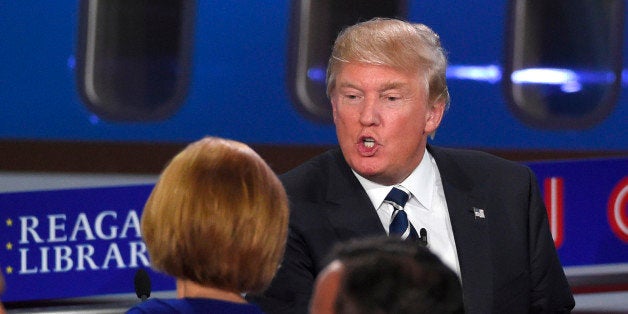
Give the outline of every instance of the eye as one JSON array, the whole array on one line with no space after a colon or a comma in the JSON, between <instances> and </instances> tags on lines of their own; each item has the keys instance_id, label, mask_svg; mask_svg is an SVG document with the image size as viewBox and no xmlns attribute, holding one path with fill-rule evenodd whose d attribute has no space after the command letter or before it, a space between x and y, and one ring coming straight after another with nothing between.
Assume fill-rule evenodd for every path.
<instances>
[{"instance_id":1,"label":"eye","mask_svg":"<svg viewBox=\"0 0 628 314\"><path fill-rule=\"evenodd\" d=\"M386 95L382 95L382 100L389 103L393 102L397 102L403 99L401 95L393 94L388 94Z\"/></svg>"},{"instance_id":2,"label":"eye","mask_svg":"<svg viewBox=\"0 0 628 314\"><path fill-rule=\"evenodd\" d=\"M358 94L354 93L345 93L343 96L343 98L349 101L356 101L360 99L362 97Z\"/></svg>"}]
</instances>

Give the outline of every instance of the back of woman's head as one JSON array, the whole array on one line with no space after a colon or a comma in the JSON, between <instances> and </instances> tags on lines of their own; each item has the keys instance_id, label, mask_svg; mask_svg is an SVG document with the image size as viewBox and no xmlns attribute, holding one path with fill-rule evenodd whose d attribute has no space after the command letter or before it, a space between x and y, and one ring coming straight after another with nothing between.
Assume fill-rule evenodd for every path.
<instances>
[{"instance_id":1,"label":"back of woman's head","mask_svg":"<svg viewBox=\"0 0 628 314\"><path fill-rule=\"evenodd\" d=\"M145 206L142 218L142 233L151 258L152 267L177 278L189 280L204 285L237 292L262 291L270 282L275 273L285 247L288 219L288 202L283 186L269 166L253 150L243 143L212 137L207 137L190 145L172 159L161 175Z\"/></svg>"}]
</instances>

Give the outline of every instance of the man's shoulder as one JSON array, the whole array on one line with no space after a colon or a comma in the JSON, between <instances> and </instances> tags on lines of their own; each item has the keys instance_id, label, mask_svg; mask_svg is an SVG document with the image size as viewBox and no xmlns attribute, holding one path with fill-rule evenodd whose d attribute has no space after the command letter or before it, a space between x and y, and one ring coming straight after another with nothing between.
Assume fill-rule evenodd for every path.
<instances>
[{"instance_id":1,"label":"man's shoulder","mask_svg":"<svg viewBox=\"0 0 628 314\"><path fill-rule=\"evenodd\" d=\"M430 146L429 150L436 162L441 174L450 175L454 173L461 174L463 173L472 178L483 177L489 176L493 178L508 177L524 180L529 177L530 171L528 167L521 163L513 161L485 152L478 150L438 147Z\"/></svg>"},{"instance_id":2,"label":"man's shoulder","mask_svg":"<svg viewBox=\"0 0 628 314\"><path fill-rule=\"evenodd\" d=\"M437 161L455 162L462 165L470 165L482 167L482 166L491 167L511 167L520 168L525 167L523 164L500 157L484 151L469 149L453 148L434 146L430 146L428 150Z\"/></svg>"}]
</instances>

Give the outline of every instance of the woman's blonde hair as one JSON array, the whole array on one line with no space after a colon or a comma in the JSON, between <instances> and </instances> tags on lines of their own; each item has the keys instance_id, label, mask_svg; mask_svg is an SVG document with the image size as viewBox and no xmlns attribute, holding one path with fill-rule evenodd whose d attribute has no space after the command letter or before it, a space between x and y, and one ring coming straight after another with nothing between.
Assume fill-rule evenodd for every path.
<instances>
[{"instance_id":1,"label":"woman's blonde hair","mask_svg":"<svg viewBox=\"0 0 628 314\"><path fill-rule=\"evenodd\" d=\"M330 98L335 86L335 79L343 64L351 62L388 66L402 71L423 74L428 94L428 103L432 104L438 101L443 101L448 107L450 99L446 81L447 58L441 45L439 37L434 31L424 24L414 24L396 19L384 18L376 18L348 27L341 32L335 41L327 69L327 93Z\"/></svg>"},{"instance_id":2,"label":"woman's blonde hair","mask_svg":"<svg viewBox=\"0 0 628 314\"><path fill-rule=\"evenodd\" d=\"M287 234L288 218L288 203L285 191L280 181L264 160L244 143L213 137L207 137L191 144L171 160L161 175L144 208L141 221L142 234L148 249L153 268L180 279L190 280L199 284L236 292L258 292L267 287L275 273L284 251Z\"/></svg>"}]
</instances>

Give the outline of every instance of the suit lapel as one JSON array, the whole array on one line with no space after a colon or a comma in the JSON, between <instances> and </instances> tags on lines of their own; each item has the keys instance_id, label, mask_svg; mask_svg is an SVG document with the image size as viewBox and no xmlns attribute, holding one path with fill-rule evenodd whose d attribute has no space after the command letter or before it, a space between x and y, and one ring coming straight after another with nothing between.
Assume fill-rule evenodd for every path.
<instances>
[{"instance_id":1,"label":"suit lapel","mask_svg":"<svg viewBox=\"0 0 628 314\"><path fill-rule=\"evenodd\" d=\"M335 155L335 167L330 168L329 177L329 182L326 197L326 203L325 210L331 224L341 239L374 235L386 235L385 231L377 214L368 196L346 162L342 159L342 154L338 151Z\"/></svg>"},{"instance_id":2,"label":"suit lapel","mask_svg":"<svg viewBox=\"0 0 628 314\"><path fill-rule=\"evenodd\" d=\"M455 240L461 273L465 306L468 312L491 312L493 286L492 281L492 272L493 266L490 251L490 242L488 228L490 221L490 215L481 216L480 209L486 214L485 202L481 198L473 193L473 179L466 176L464 172L447 153L433 147L428 147L437 164L441 177Z\"/></svg>"}]
</instances>

